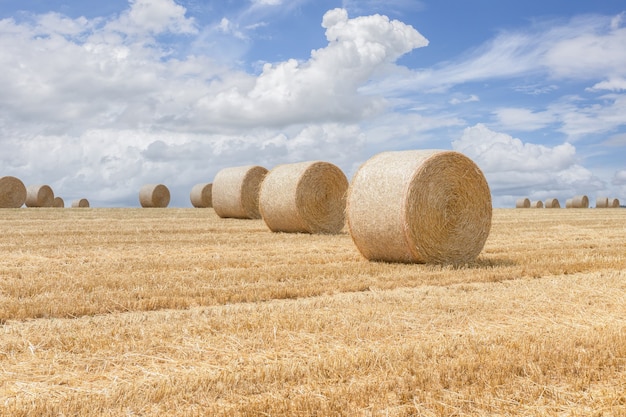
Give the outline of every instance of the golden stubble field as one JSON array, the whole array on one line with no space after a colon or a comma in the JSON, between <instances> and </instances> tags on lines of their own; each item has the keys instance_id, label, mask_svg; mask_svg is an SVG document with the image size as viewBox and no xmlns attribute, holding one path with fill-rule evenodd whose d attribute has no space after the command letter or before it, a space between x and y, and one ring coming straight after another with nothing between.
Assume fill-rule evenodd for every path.
<instances>
[{"instance_id":1,"label":"golden stubble field","mask_svg":"<svg viewBox=\"0 0 626 417\"><path fill-rule=\"evenodd\" d=\"M13 416L314 416L467 416L471 415L626 416L626 209L495 210L491 234L477 262L461 267L375 263L362 259L347 233L335 236L271 233L261 220L219 219L212 209L6 209L0 210L0 415Z\"/></svg>"}]
</instances>

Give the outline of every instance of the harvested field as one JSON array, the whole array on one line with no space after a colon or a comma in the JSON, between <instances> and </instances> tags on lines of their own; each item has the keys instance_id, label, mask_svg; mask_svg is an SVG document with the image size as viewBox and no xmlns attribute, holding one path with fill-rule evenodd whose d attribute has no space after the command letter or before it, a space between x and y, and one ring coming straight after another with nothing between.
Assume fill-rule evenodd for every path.
<instances>
[{"instance_id":1,"label":"harvested field","mask_svg":"<svg viewBox=\"0 0 626 417\"><path fill-rule=\"evenodd\" d=\"M210 209L88 209L80 210L0 209L0 415L21 416L97 415L118 416L257 416L572 415L626 415L626 210L494 210L490 237L476 262L460 267L375 263L362 258L348 234L318 235L270 232L262 220L221 219Z\"/></svg>"}]
</instances>

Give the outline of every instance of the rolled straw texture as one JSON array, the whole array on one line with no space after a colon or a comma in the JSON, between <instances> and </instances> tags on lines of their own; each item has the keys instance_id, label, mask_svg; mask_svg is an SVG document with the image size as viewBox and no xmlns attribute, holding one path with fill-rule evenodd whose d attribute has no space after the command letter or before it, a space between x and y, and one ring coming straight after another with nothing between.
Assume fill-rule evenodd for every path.
<instances>
[{"instance_id":1,"label":"rolled straw texture","mask_svg":"<svg viewBox=\"0 0 626 417\"><path fill-rule=\"evenodd\" d=\"M20 208L25 203L27 196L27 190L23 182L18 178L11 176L0 177L0 208Z\"/></svg>"},{"instance_id":2,"label":"rolled straw texture","mask_svg":"<svg viewBox=\"0 0 626 417\"><path fill-rule=\"evenodd\" d=\"M554 198L549 198L551 199L547 199L544 206L546 207L544 208L560 208L560 204L558 199Z\"/></svg>"},{"instance_id":3,"label":"rolled straw texture","mask_svg":"<svg viewBox=\"0 0 626 417\"><path fill-rule=\"evenodd\" d=\"M481 170L467 157L457 152L437 150L415 150L413 151L387 152L376 155L364 163L356 173L349 187L347 201L347 222L352 239L360 252L366 259L392 262L461 264L474 260L482 249L490 231L492 215L492 205L489 187Z\"/></svg>"},{"instance_id":4,"label":"rolled straw texture","mask_svg":"<svg viewBox=\"0 0 626 417\"><path fill-rule=\"evenodd\" d=\"M579 196L575 196L572 200L572 208L588 208L589 206L589 200L587 196L585 195L577 195Z\"/></svg>"},{"instance_id":5,"label":"rolled straw texture","mask_svg":"<svg viewBox=\"0 0 626 417\"><path fill-rule=\"evenodd\" d=\"M531 202L531 208L543 208L544 206L542 201L538 200L539 201L535 201Z\"/></svg>"},{"instance_id":6,"label":"rolled straw texture","mask_svg":"<svg viewBox=\"0 0 626 417\"><path fill-rule=\"evenodd\" d=\"M526 198L521 198L516 201L516 208L529 208L531 207L531 203L530 199Z\"/></svg>"},{"instance_id":7,"label":"rolled straw texture","mask_svg":"<svg viewBox=\"0 0 626 417\"><path fill-rule=\"evenodd\" d=\"M54 193L51 187L47 185L31 185L27 187L27 195L25 203L27 207L53 207L54 201Z\"/></svg>"},{"instance_id":8,"label":"rolled straw texture","mask_svg":"<svg viewBox=\"0 0 626 417\"><path fill-rule=\"evenodd\" d=\"M620 207L620 203L619 199L615 198L612 198L610 202L610 207L613 208L618 208Z\"/></svg>"},{"instance_id":9,"label":"rolled straw texture","mask_svg":"<svg viewBox=\"0 0 626 417\"><path fill-rule=\"evenodd\" d=\"M312 161L277 166L268 173L262 183L259 195L259 207L262 218L272 232L290 232L332 234L337 234L342 230L345 224L346 193L349 185L347 178L340 168L328 162Z\"/></svg>"},{"instance_id":10,"label":"rolled straw texture","mask_svg":"<svg viewBox=\"0 0 626 417\"><path fill-rule=\"evenodd\" d=\"M268 171L265 167L251 165L249 166L232 167L223 169L217 173L213 181L212 194L212 200L213 208L218 216L224 218L257 219L261 218L259 207L259 192L261 184Z\"/></svg>"},{"instance_id":11,"label":"rolled straw texture","mask_svg":"<svg viewBox=\"0 0 626 417\"><path fill-rule=\"evenodd\" d=\"M609 206L609 198L607 197L597 197L596 200L596 208L608 208Z\"/></svg>"},{"instance_id":12,"label":"rolled straw texture","mask_svg":"<svg viewBox=\"0 0 626 417\"><path fill-rule=\"evenodd\" d=\"M59 197L55 197L53 203L53 207L58 208L64 208L64 203L65 205L63 198Z\"/></svg>"},{"instance_id":13,"label":"rolled straw texture","mask_svg":"<svg viewBox=\"0 0 626 417\"><path fill-rule=\"evenodd\" d=\"M212 183L201 183L195 185L192 189L190 195L190 199L193 207L198 208L208 208L212 207Z\"/></svg>"},{"instance_id":14,"label":"rolled straw texture","mask_svg":"<svg viewBox=\"0 0 626 417\"><path fill-rule=\"evenodd\" d=\"M90 207L89 201L87 199L83 198L72 201L72 208L86 208Z\"/></svg>"},{"instance_id":15,"label":"rolled straw texture","mask_svg":"<svg viewBox=\"0 0 626 417\"><path fill-rule=\"evenodd\" d=\"M169 190L165 185L161 184L146 184L140 189L139 198L140 203L142 207L147 208L163 208L167 207L170 201L170 194Z\"/></svg>"},{"instance_id":16,"label":"rolled straw texture","mask_svg":"<svg viewBox=\"0 0 626 417\"><path fill-rule=\"evenodd\" d=\"M566 202L566 208L573 208L573 199L567 199Z\"/></svg>"}]
</instances>

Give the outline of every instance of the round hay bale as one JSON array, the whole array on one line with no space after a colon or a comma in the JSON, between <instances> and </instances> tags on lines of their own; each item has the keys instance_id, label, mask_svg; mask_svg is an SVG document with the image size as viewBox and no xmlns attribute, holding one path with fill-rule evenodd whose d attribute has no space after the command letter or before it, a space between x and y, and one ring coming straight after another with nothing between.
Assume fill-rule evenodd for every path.
<instances>
[{"instance_id":1,"label":"round hay bale","mask_svg":"<svg viewBox=\"0 0 626 417\"><path fill-rule=\"evenodd\" d=\"M573 208L573 198L572 200L571 198L566 200L566 208Z\"/></svg>"},{"instance_id":2,"label":"round hay bale","mask_svg":"<svg viewBox=\"0 0 626 417\"><path fill-rule=\"evenodd\" d=\"M607 197L597 197L596 200L596 208L608 208L609 206L609 198Z\"/></svg>"},{"instance_id":3,"label":"round hay bale","mask_svg":"<svg viewBox=\"0 0 626 417\"><path fill-rule=\"evenodd\" d=\"M572 200L572 208L588 208L589 206L589 200L587 196L585 195L577 195L579 196L575 196Z\"/></svg>"},{"instance_id":4,"label":"round hay bale","mask_svg":"<svg viewBox=\"0 0 626 417\"><path fill-rule=\"evenodd\" d=\"M64 200L60 197L55 197L53 203L53 207L56 208L64 208Z\"/></svg>"},{"instance_id":5,"label":"round hay bale","mask_svg":"<svg viewBox=\"0 0 626 417\"><path fill-rule=\"evenodd\" d=\"M142 207L147 208L163 208L167 207L170 201L170 194L169 190L165 185L161 184L146 184L140 189L139 198L140 203Z\"/></svg>"},{"instance_id":6,"label":"round hay bale","mask_svg":"<svg viewBox=\"0 0 626 417\"><path fill-rule=\"evenodd\" d=\"M53 207L54 201L54 193L51 187L47 185L32 185L27 187L27 195L25 203L27 207Z\"/></svg>"},{"instance_id":7,"label":"round hay bale","mask_svg":"<svg viewBox=\"0 0 626 417\"><path fill-rule=\"evenodd\" d=\"M618 198L614 198L610 200L610 207L613 208L619 208L620 206L620 202Z\"/></svg>"},{"instance_id":8,"label":"round hay bale","mask_svg":"<svg viewBox=\"0 0 626 417\"><path fill-rule=\"evenodd\" d=\"M220 170L216 175L213 182L212 193L212 200L213 208L218 216L222 218L259 219L261 218L259 207L259 194L260 186L268 170L260 166L251 165L249 166L231 167Z\"/></svg>"},{"instance_id":9,"label":"round hay bale","mask_svg":"<svg viewBox=\"0 0 626 417\"><path fill-rule=\"evenodd\" d=\"M547 208L560 208L560 204L558 199L554 198L550 198L546 200L544 207Z\"/></svg>"},{"instance_id":10,"label":"round hay bale","mask_svg":"<svg viewBox=\"0 0 626 417\"><path fill-rule=\"evenodd\" d=\"M90 207L89 201L87 199L83 198L75 200L72 203L72 208L86 208Z\"/></svg>"},{"instance_id":11,"label":"round hay bale","mask_svg":"<svg viewBox=\"0 0 626 417\"><path fill-rule=\"evenodd\" d=\"M259 194L259 207L262 218L272 232L292 232L330 234L337 234L342 230L345 224L346 191L349 185L347 178L340 168L330 163L317 161L311 161L277 166L268 173L262 183Z\"/></svg>"},{"instance_id":12,"label":"round hay bale","mask_svg":"<svg viewBox=\"0 0 626 417\"><path fill-rule=\"evenodd\" d=\"M20 208L25 203L27 196L27 190L23 182L18 178L11 176L0 177L0 208Z\"/></svg>"},{"instance_id":13,"label":"round hay bale","mask_svg":"<svg viewBox=\"0 0 626 417\"><path fill-rule=\"evenodd\" d=\"M516 201L516 208L529 208L531 207L531 203L530 199L526 198L521 198Z\"/></svg>"},{"instance_id":14,"label":"round hay bale","mask_svg":"<svg viewBox=\"0 0 626 417\"><path fill-rule=\"evenodd\" d=\"M473 261L481 251L490 231L492 215L492 202L488 184L482 172L474 162L459 152L436 150L414 150L412 151L385 152L372 157L359 168L349 187L347 201L347 222L353 240L361 254L367 259L392 262L421 263L459 264Z\"/></svg>"},{"instance_id":15,"label":"round hay bale","mask_svg":"<svg viewBox=\"0 0 626 417\"><path fill-rule=\"evenodd\" d=\"M532 201L531 204L531 208L543 208L544 206L542 201L540 200L536 201Z\"/></svg>"},{"instance_id":16,"label":"round hay bale","mask_svg":"<svg viewBox=\"0 0 626 417\"><path fill-rule=\"evenodd\" d=\"M190 195L190 199L193 207L198 208L212 208L212 183L201 183L195 185L192 189Z\"/></svg>"}]
</instances>

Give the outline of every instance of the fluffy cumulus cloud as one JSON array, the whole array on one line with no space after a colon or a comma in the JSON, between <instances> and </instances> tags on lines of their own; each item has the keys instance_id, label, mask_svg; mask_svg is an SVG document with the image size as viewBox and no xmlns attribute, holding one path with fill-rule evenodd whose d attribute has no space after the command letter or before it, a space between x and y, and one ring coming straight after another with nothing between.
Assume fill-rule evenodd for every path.
<instances>
[{"instance_id":1,"label":"fluffy cumulus cloud","mask_svg":"<svg viewBox=\"0 0 626 417\"><path fill-rule=\"evenodd\" d=\"M501 206L510 206L517 198L524 197L540 200L552 197L563 199L576 194L594 192L604 188L604 184L587 169L580 165L573 145L565 143L552 147L524 142L507 134L493 131L481 123L464 129L461 138L453 142L453 148L473 159L483 171L490 185L492 192L498 196L494 204Z\"/></svg>"}]
</instances>

